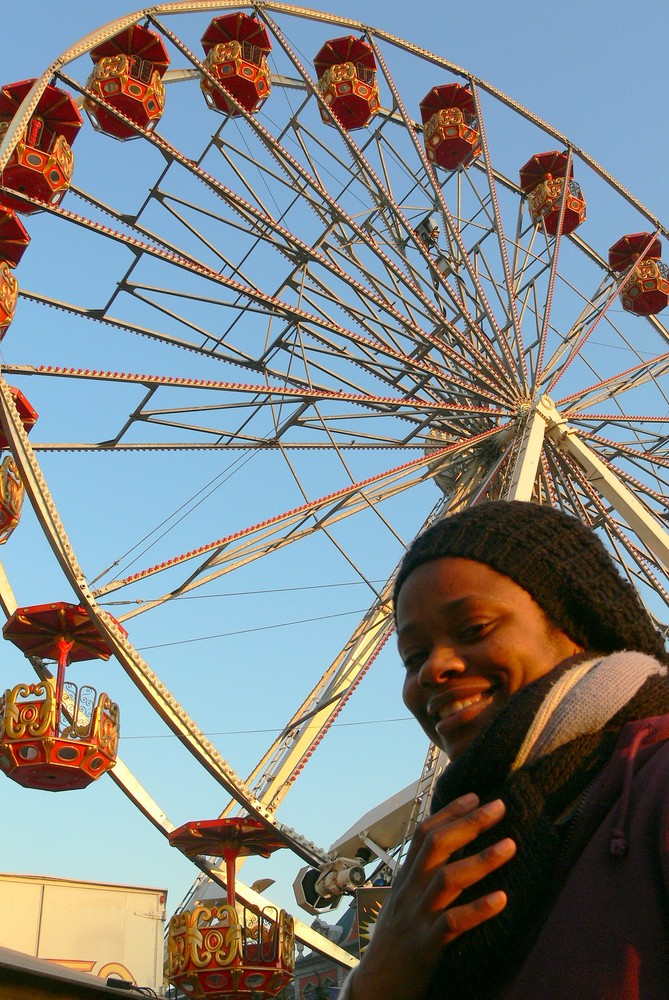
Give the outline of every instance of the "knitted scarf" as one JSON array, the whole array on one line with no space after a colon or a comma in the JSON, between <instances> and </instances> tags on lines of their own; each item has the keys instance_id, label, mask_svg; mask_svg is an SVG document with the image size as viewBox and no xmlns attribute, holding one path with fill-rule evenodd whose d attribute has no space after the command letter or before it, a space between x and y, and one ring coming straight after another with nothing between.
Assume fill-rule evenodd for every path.
<instances>
[{"instance_id":1,"label":"knitted scarf","mask_svg":"<svg viewBox=\"0 0 669 1000\"><path fill-rule=\"evenodd\" d=\"M509 863L460 895L459 904L500 888L507 892L508 902L501 914L459 937L446 948L427 996L447 1000L488 1000L512 980L526 958L553 905L563 880L556 876L563 860L565 834L578 803L611 757L621 728L628 722L669 712L669 682L667 668L645 654L625 652L583 662L583 658L572 658L516 693L490 727L478 736L457 761L449 765L438 781L432 803L433 812L464 793L475 792L483 803L502 797L507 809L502 821L477 839L476 850L510 836L517 844L517 853ZM452 860L472 854L472 845L453 855Z\"/></svg>"}]
</instances>

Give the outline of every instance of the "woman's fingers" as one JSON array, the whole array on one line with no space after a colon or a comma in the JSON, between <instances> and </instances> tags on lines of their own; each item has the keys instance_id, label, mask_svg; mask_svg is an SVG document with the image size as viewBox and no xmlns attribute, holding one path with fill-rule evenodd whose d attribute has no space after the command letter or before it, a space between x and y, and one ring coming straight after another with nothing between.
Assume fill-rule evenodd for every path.
<instances>
[{"instance_id":1,"label":"woman's fingers","mask_svg":"<svg viewBox=\"0 0 669 1000\"><path fill-rule=\"evenodd\" d=\"M404 862L396 876L393 884L397 888L408 878L418 861L418 855L422 851L424 855L435 849L441 852L439 846L442 835L441 831L448 831L449 824L465 818L475 811L479 805L479 798L471 792L455 800L421 823L416 830L412 839Z\"/></svg>"},{"instance_id":2,"label":"woman's fingers","mask_svg":"<svg viewBox=\"0 0 669 1000\"><path fill-rule=\"evenodd\" d=\"M501 820L505 811L504 803L499 799L482 806L474 806L473 801L477 798L472 795L472 801L458 800L432 816L418 827L414 835L404 868L410 870L417 869L428 877L436 869L440 869L447 862L450 855L474 841L483 832L491 828Z\"/></svg>"},{"instance_id":3,"label":"woman's fingers","mask_svg":"<svg viewBox=\"0 0 669 1000\"><path fill-rule=\"evenodd\" d=\"M511 838L505 838L475 854L443 866L441 870L432 877L431 890L424 902L434 911L440 910L452 905L464 889L477 884L488 875L508 862L516 854L516 844Z\"/></svg>"},{"instance_id":4,"label":"woman's fingers","mask_svg":"<svg viewBox=\"0 0 669 1000\"><path fill-rule=\"evenodd\" d=\"M459 906L451 906L443 911L443 924L442 941L444 945L449 944L462 934L472 929L500 913L506 905L507 901L506 894L500 890L486 895L470 903Z\"/></svg>"}]
</instances>

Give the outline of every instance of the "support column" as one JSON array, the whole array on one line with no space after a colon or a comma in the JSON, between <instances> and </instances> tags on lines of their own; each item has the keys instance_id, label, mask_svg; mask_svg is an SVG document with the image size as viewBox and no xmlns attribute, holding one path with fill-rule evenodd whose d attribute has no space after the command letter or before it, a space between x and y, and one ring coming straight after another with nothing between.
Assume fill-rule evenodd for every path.
<instances>
[{"instance_id":1,"label":"support column","mask_svg":"<svg viewBox=\"0 0 669 1000\"><path fill-rule=\"evenodd\" d=\"M506 493L506 499L527 501L531 500L538 470L546 428L546 422L539 410L539 404L527 411L520 443L510 484Z\"/></svg>"},{"instance_id":2,"label":"support column","mask_svg":"<svg viewBox=\"0 0 669 1000\"><path fill-rule=\"evenodd\" d=\"M669 571L669 535L632 491L620 480L611 466L602 461L596 453L583 442L575 431L569 427L566 420L559 413L550 397L543 396L537 405L537 411L541 413L547 425L546 432L557 448L570 455L584 472L586 478L620 515L649 549L665 571Z\"/></svg>"}]
</instances>

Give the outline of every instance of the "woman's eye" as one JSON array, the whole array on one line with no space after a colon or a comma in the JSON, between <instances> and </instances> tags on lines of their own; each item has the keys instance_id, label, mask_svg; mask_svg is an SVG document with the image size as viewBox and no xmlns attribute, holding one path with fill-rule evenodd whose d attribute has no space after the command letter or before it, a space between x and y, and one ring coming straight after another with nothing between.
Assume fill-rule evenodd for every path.
<instances>
[{"instance_id":1,"label":"woman's eye","mask_svg":"<svg viewBox=\"0 0 669 1000\"><path fill-rule=\"evenodd\" d=\"M401 657L405 670L409 673L419 670L427 655L424 651L417 651L415 652L411 652Z\"/></svg>"},{"instance_id":2,"label":"woman's eye","mask_svg":"<svg viewBox=\"0 0 669 1000\"><path fill-rule=\"evenodd\" d=\"M461 641L468 642L476 641L486 635L492 626L492 622L487 621L469 623L462 628L460 635Z\"/></svg>"}]
</instances>

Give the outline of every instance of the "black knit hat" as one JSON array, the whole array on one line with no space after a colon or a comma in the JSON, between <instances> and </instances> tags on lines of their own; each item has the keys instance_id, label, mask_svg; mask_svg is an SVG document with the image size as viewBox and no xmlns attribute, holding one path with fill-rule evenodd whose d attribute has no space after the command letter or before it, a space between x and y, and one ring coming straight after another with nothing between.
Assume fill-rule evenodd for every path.
<instances>
[{"instance_id":1,"label":"black knit hat","mask_svg":"<svg viewBox=\"0 0 669 1000\"><path fill-rule=\"evenodd\" d=\"M664 643L631 584L622 578L599 538L579 520L548 505L517 501L492 501L464 509L436 522L414 540L402 561L394 585L395 606L400 588L410 573L425 562L448 556L465 558L484 563L512 580L530 594L554 625L587 651L607 653L626 648L644 652L666 661Z\"/></svg>"}]
</instances>

